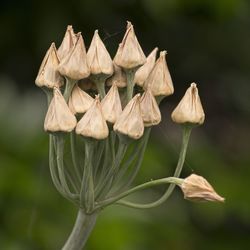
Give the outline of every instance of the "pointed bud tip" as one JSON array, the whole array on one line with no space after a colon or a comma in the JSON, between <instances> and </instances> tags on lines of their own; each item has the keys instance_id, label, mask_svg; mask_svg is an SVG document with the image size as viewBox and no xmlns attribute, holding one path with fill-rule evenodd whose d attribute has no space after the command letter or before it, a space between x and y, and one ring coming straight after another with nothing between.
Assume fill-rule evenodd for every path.
<instances>
[{"instance_id":1,"label":"pointed bud tip","mask_svg":"<svg viewBox=\"0 0 250 250\"><path fill-rule=\"evenodd\" d=\"M97 28L94 33L94 34L98 35L98 31L99 32Z\"/></svg>"},{"instance_id":2,"label":"pointed bud tip","mask_svg":"<svg viewBox=\"0 0 250 250\"><path fill-rule=\"evenodd\" d=\"M190 87L195 88L197 88L197 84L193 82L194 83L191 83Z\"/></svg>"},{"instance_id":3,"label":"pointed bud tip","mask_svg":"<svg viewBox=\"0 0 250 250\"><path fill-rule=\"evenodd\" d=\"M131 22L129 21L127 21L127 29L132 28L133 28L133 26Z\"/></svg>"},{"instance_id":4,"label":"pointed bud tip","mask_svg":"<svg viewBox=\"0 0 250 250\"><path fill-rule=\"evenodd\" d=\"M167 55L167 52L168 51L164 50L160 52L160 57L163 57Z\"/></svg>"}]
</instances>

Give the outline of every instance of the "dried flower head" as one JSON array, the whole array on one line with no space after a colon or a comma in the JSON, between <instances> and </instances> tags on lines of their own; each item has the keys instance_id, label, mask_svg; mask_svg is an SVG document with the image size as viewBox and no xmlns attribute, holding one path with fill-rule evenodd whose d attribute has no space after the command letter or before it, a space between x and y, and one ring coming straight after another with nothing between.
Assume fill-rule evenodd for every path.
<instances>
[{"instance_id":1,"label":"dried flower head","mask_svg":"<svg viewBox=\"0 0 250 250\"><path fill-rule=\"evenodd\" d=\"M146 89L150 86L153 95L156 96L168 96L174 93L174 89L171 77L168 68L166 61L166 51L160 51L160 56L156 62L151 72L146 80L144 84L144 88Z\"/></svg>"},{"instance_id":2,"label":"dried flower head","mask_svg":"<svg viewBox=\"0 0 250 250\"><path fill-rule=\"evenodd\" d=\"M75 117L70 110L65 100L60 91L57 87L54 87L53 96L53 97L50 104L45 118L44 127L45 131L52 132L70 132L75 128L77 121Z\"/></svg>"},{"instance_id":3,"label":"dried flower head","mask_svg":"<svg viewBox=\"0 0 250 250\"><path fill-rule=\"evenodd\" d=\"M209 201L224 202L225 199L216 193L212 186L207 182L207 180L202 177L195 174L193 174L188 177L184 179L183 183L180 186L184 194L184 198L189 200L196 201Z\"/></svg>"},{"instance_id":4,"label":"dried flower head","mask_svg":"<svg viewBox=\"0 0 250 250\"><path fill-rule=\"evenodd\" d=\"M142 49L138 41L134 31L133 25L129 22L127 22L127 29L122 41L119 45L117 52L115 56L114 61L117 65L125 69L131 69L136 68L142 65L146 62L146 58Z\"/></svg>"},{"instance_id":5,"label":"dried flower head","mask_svg":"<svg viewBox=\"0 0 250 250\"><path fill-rule=\"evenodd\" d=\"M142 120L140 105L140 94L136 94L126 106L114 125L114 130L120 133L128 136L133 139L138 139L143 135L144 129L143 118Z\"/></svg>"},{"instance_id":6,"label":"dried flower head","mask_svg":"<svg viewBox=\"0 0 250 250\"><path fill-rule=\"evenodd\" d=\"M111 85L116 84L117 87L122 88L127 86L127 81L126 76L121 67L117 66L114 62L113 64L114 68L114 73L111 77L107 79L106 84L107 82L107 86L113 86Z\"/></svg>"},{"instance_id":7,"label":"dried flower head","mask_svg":"<svg viewBox=\"0 0 250 250\"><path fill-rule=\"evenodd\" d=\"M58 59L56 48L54 43L52 43L45 56L40 67L37 77L35 81L35 84L40 87L45 87L50 88L59 87L63 85L64 81L57 69L59 64L59 57Z\"/></svg>"},{"instance_id":8,"label":"dried flower head","mask_svg":"<svg viewBox=\"0 0 250 250\"><path fill-rule=\"evenodd\" d=\"M76 129L76 133L86 137L90 137L98 140L107 138L109 134L109 130L102 112L101 104L100 103L99 96L96 96L96 97L90 108L88 110L77 124Z\"/></svg>"},{"instance_id":9,"label":"dried flower head","mask_svg":"<svg viewBox=\"0 0 250 250\"><path fill-rule=\"evenodd\" d=\"M148 56L146 59L146 63L143 65L136 71L134 79L134 83L135 83L140 86L143 87L144 82L145 82L153 68L155 64L157 51L158 51L158 48L155 48Z\"/></svg>"},{"instance_id":10,"label":"dried flower head","mask_svg":"<svg viewBox=\"0 0 250 250\"><path fill-rule=\"evenodd\" d=\"M182 124L185 123L197 124L201 124L204 122L205 116L200 99L198 92L198 88L197 88L195 83L192 83L190 87L187 90L184 96L179 103L175 109L172 113L171 117L174 122Z\"/></svg>"}]
</instances>

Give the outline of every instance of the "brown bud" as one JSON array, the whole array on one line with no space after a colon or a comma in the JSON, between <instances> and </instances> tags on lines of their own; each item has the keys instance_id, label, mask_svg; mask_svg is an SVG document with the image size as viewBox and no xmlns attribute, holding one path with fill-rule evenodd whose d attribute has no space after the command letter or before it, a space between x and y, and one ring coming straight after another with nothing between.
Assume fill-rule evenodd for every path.
<instances>
[{"instance_id":1,"label":"brown bud","mask_svg":"<svg viewBox=\"0 0 250 250\"><path fill-rule=\"evenodd\" d=\"M63 79L57 70L57 68L59 64L59 60L57 54L56 48L54 43L52 43L43 60L38 73L37 77L35 81L36 85L40 87L45 87L49 88L58 87L62 86L64 84L64 80Z\"/></svg>"},{"instance_id":2,"label":"brown bud","mask_svg":"<svg viewBox=\"0 0 250 250\"><path fill-rule=\"evenodd\" d=\"M200 99L198 92L198 90L195 83L192 83L190 87L187 90L184 96L179 103L175 109L172 113L171 117L174 122L182 124L185 123L197 124L201 124L204 122L205 116Z\"/></svg>"},{"instance_id":3,"label":"brown bud","mask_svg":"<svg viewBox=\"0 0 250 250\"><path fill-rule=\"evenodd\" d=\"M143 65L136 71L134 79L134 83L135 83L140 86L143 87L143 85L153 68L155 64L157 51L158 51L158 48L155 48L148 56L146 59L146 63Z\"/></svg>"},{"instance_id":4,"label":"brown bud","mask_svg":"<svg viewBox=\"0 0 250 250\"><path fill-rule=\"evenodd\" d=\"M144 129L143 119L142 119L140 107L140 94L136 94L126 106L114 125L114 131L116 131L122 134L129 136L129 137L134 139L138 139L143 135Z\"/></svg>"},{"instance_id":5,"label":"brown bud","mask_svg":"<svg viewBox=\"0 0 250 250\"><path fill-rule=\"evenodd\" d=\"M93 98L84 91L76 84L73 89L73 90L69 99L69 107L73 114L79 113L84 113L89 109L92 104L94 100Z\"/></svg>"},{"instance_id":6,"label":"brown bud","mask_svg":"<svg viewBox=\"0 0 250 250\"><path fill-rule=\"evenodd\" d=\"M109 131L104 117L102 111L101 105L99 100L99 96L97 96L91 106L78 123L76 127L76 133L86 137L91 137L99 140L100 139L104 139L108 137Z\"/></svg>"},{"instance_id":7,"label":"brown bud","mask_svg":"<svg viewBox=\"0 0 250 250\"><path fill-rule=\"evenodd\" d=\"M112 75L114 70L113 67L113 63L111 58L97 31L99 30L96 30L94 35L87 53L87 59L91 74L95 75L100 74L108 75Z\"/></svg>"},{"instance_id":8,"label":"brown bud","mask_svg":"<svg viewBox=\"0 0 250 250\"><path fill-rule=\"evenodd\" d=\"M60 46L57 51L60 61L64 58L69 54L71 50L74 46L77 39L76 34L75 34L72 26L70 25L68 25L62 42Z\"/></svg>"},{"instance_id":9,"label":"brown bud","mask_svg":"<svg viewBox=\"0 0 250 250\"><path fill-rule=\"evenodd\" d=\"M157 103L149 87L143 94L141 98L141 102L140 104L141 110L141 114L144 122L144 126L147 127L159 124L161 120L161 114Z\"/></svg>"},{"instance_id":10,"label":"brown bud","mask_svg":"<svg viewBox=\"0 0 250 250\"><path fill-rule=\"evenodd\" d=\"M102 107L103 114L105 119L109 122L114 124L117 120L120 115L121 115L122 111L121 103L117 86L115 85L117 84L113 84L106 96L103 99L101 103Z\"/></svg>"},{"instance_id":11,"label":"brown bud","mask_svg":"<svg viewBox=\"0 0 250 250\"><path fill-rule=\"evenodd\" d=\"M77 121L75 117L70 110L66 102L59 89L55 87L54 88L54 95L49 106L45 119L44 126L45 131L52 132L70 132L75 128Z\"/></svg>"},{"instance_id":12,"label":"brown bud","mask_svg":"<svg viewBox=\"0 0 250 250\"><path fill-rule=\"evenodd\" d=\"M81 33L76 34L77 38L74 46L71 50L69 54L65 57L63 59L60 63L58 69L61 74L62 75L67 77L71 79L78 80L88 77L90 73L89 70L88 66L87 61L86 51L83 39Z\"/></svg>"},{"instance_id":13,"label":"brown bud","mask_svg":"<svg viewBox=\"0 0 250 250\"><path fill-rule=\"evenodd\" d=\"M217 194L213 188L207 181L207 180L200 176L193 174L188 177L184 179L184 180L180 186L184 194L184 198L193 201L209 201L224 202L225 199Z\"/></svg>"},{"instance_id":14,"label":"brown bud","mask_svg":"<svg viewBox=\"0 0 250 250\"><path fill-rule=\"evenodd\" d=\"M88 77L89 78L85 78L78 81L78 83L79 87L85 91L90 90L96 90L96 86L94 82Z\"/></svg>"},{"instance_id":15,"label":"brown bud","mask_svg":"<svg viewBox=\"0 0 250 250\"><path fill-rule=\"evenodd\" d=\"M108 78L106 82L108 86L110 86L114 84L116 84L117 87L122 88L127 86L127 81L126 76L121 67L117 66L114 62L113 64L114 68L114 74L109 78Z\"/></svg>"},{"instance_id":16,"label":"brown bud","mask_svg":"<svg viewBox=\"0 0 250 250\"><path fill-rule=\"evenodd\" d=\"M135 34L133 26L130 22L127 22L127 29L122 41L119 45L117 52L115 56L114 61L117 65L125 69L131 69L136 68L142 65L146 62L146 58L143 52Z\"/></svg>"},{"instance_id":17,"label":"brown bud","mask_svg":"<svg viewBox=\"0 0 250 250\"><path fill-rule=\"evenodd\" d=\"M174 90L172 81L167 65L165 55L166 57L166 51L162 51L161 53L160 51L160 56L156 62L154 66L154 67L146 80L144 84L144 88L146 89L150 86L153 95L156 96L168 96L174 93Z\"/></svg>"}]
</instances>

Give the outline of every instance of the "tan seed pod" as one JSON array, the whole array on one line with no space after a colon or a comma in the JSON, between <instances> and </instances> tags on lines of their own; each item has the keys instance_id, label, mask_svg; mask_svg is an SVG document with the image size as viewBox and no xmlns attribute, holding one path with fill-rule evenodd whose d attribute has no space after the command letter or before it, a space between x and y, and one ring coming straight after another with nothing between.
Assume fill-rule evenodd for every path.
<instances>
[{"instance_id":1,"label":"tan seed pod","mask_svg":"<svg viewBox=\"0 0 250 250\"><path fill-rule=\"evenodd\" d=\"M122 88L127 86L127 81L126 76L121 67L117 66L114 62L113 64L114 68L114 74L109 78L108 78L106 82L107 86L113 86L111 85L116 84L117 87Z\"/></svg>"}]
</instances>

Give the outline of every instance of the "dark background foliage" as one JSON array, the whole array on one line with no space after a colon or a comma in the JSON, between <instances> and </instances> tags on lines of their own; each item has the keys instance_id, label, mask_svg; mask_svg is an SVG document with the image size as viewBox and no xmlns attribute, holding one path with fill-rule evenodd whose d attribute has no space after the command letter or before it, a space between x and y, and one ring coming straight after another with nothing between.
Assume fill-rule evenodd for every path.
<instances>
[{"instance_id":1,"label":"dark background foliage","mask_svg":"<svg viewBox=\"0 0 250 250\"><path fill-rule=\"evenodd\" d=\"M154 178L172 175L178 156L181 129L170 120L171 112L191 82L195 81L198 85L206 116L205 124L195 129L192 135L183 177L195 172L204 176L211 182L220 194L226 197L226 204L197 204L183 200L181 193L177 189L169 201L155 209L142 211L114 206L103 211L87 246L88 250L145 250L149 249L166 250L225 249L230 250L250 248L250 214L249 176L250 172L249 142L250 102L250 69L250 5L248 0L188 0L112 0L100 1L92 0L50 1L7 0L1 1L0 16L1 37L0 42L0 182L0 249L8 250L47 249L60 249L72 227L76 212L76 208L61 197L55 190L50 178L48 166L48 137L43 131L43 121L46 110L46 99L42 92L33 84L43 56L52 41L59 45L68 24L72 24L76 31L82 31L86 46L90 44L94 30L98 29L111 55L114 56L117 47L123 36L127 20L133 22L139 42L147 55L155 46L168 51L167 59L175 88L175 94L165 99L161 105L163 119L160 125L154 128L141 170L137 180L138 183ZM144 201L154 200L165 190L161 187L150 191L140 193L135 198Z\"/></svg>"}]
</instances>

